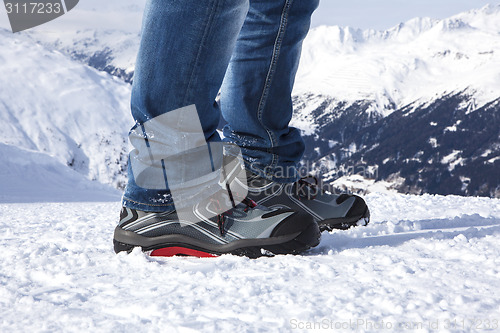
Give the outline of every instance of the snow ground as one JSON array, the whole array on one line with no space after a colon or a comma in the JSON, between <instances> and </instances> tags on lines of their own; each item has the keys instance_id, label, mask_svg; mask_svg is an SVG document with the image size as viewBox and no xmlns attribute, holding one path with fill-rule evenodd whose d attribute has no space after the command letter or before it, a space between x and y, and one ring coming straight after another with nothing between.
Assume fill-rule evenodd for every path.
<instances>
[{"instance_id":1,"label":"snow ground","mask_svg":"<svg viewBox=\"0 0 500 333\"><path fill-rule=\"evenodd\" d=\"M320 246L301 256L280 256L255 260L227 255L217 258L150 258L139 252L115 255L112 249L112 235L120 206L119 202L97 203L44 203L0 204L0 269L0 332L163 332L220 331L224 332L261 331L307 331L310 326L329 331L439 331L464 332L498 327L500 319L500 199L370 193L366 198L372 210L372 223L366 227L324 234Z\"/></svg>"}]
</instances>

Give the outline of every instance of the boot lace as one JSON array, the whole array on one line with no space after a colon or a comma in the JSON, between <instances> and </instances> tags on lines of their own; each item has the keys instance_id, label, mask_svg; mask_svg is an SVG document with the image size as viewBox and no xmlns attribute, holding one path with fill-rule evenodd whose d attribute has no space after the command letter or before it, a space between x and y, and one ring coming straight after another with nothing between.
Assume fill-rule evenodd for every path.
<instances>
[{"instance_id":1,"label":"boot lace","mask_svg":"<svg viewBox=\"0 0 500 333\"><path fill-rule=\"evenodd\" d=\"M228 215L230 215L229 211L224 211L221 207L219 199L212 198L211 200L214 206L217 213L217 223L221 236L224 236L226 233L225 227ZM250 209L257 207L257 203L253 200L247 197L240 201L246 205L244 211L246 212ZM233 195L231 191L228 186L228 191L230 199L232 203L233 208L237 207L236 206Z\"/></svg>"},{"instance_id":2,"label":"boot lace","mask_svg":"<svg viewBox=\"0 0 500 333\"><path fill-rule=\"evenodd\" d=\"M299 198L299 200L302 198L312 200L316 198L318 194L322 192L319 182L318 178L309 174L308 176L300 178L297 182L296 189L296 194Z\"/></svg>"}]
</instances>

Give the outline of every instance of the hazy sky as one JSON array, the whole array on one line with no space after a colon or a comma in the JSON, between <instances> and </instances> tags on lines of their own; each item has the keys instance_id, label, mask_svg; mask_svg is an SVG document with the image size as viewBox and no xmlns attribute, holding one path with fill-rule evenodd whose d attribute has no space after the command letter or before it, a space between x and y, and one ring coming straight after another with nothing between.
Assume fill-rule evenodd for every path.
<instances>
[{"instance_id":1,"label":"hazy sky","mask_svg":"<svg viewBox=\"0 0 500 333\"><path fill-rule=\"evenodd\" d=\"M372 28L380 30L384 30L415 17L445 18L468 10L480 8L489 3L493 5L500 5L500 0L320 0L320 4L313 16L312 26L325 25L336 25L367 29ZM70 14L37 28L39 30L59 29L63 27L70 29L83 29L98 26L110 28L128 29L135 32L139 29L143 10L133 11L128 15L120 11L113 15L108 12L109 8L127 8L133 6L140 8L146 0L81 0L77 7ZM10 28L4 6L0 4L0 27ZM96 12L87 12L93 8L102 8L106 9Z\"/></svg>"},{"instance_id":2,"label":"hazy sky","mask_svg":"<svg viewBox=\"0 0 500 333\"><path fill-rule=\"evenodd\" d=\"M472 9L480 8L489 3L493 5L500 5L500 0L417 0L413 1L409 0L320 0L320 4L313 16L312 26L325 25L333 25L348 26L365 29L370 28L382 30L392 27L411 18L418 17L444 18Z\"/></svg>"}]
</instances>

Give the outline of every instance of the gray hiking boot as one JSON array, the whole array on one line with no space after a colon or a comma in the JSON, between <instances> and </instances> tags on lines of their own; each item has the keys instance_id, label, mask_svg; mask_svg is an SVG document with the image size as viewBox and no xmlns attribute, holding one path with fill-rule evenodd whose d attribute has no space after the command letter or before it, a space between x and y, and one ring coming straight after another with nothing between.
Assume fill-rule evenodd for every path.
<instances>
[{"instance_id":1,"label":"gray hiking boot","mask_svg":"<svg viewBox=\"0 0 500 333\"><path fill-rule=\"evenodd\" d=\"M303 178L294 183L290 183L282 184L267 180L247 170L248 197L259 204L263 204L270 208L274 208L278 207L302 212L311 216L318 224L321 231L337 229L347 229L354 226L363 225L368 225L370 218L370 212L364 200L357 195L343 194L338 195L329 193L322 190L315 177L309 177Z\"/></svg>"},{"instance_id":2,"label":"gray hiking boot","mask_svg":"<svg viewBox=\"0 0 500 333\"><path fill-rule=\"evenodd\" d=\"M218 202L214 201L193 207L193 214L198 217L199 221L179 221L176 211L160 213L144 212L124 207L121 212L119 225L115 228L114 239L114 249L116 253L124 251L130 252L134 247L138 247L154 256L187 255L201 257L215 256L223 254L229 254L242 255L254 258L264 255L277 254L296 254L302 252L319 244L320 234L318 227L311 216L291 209L278 207L270 208L257 204L252 200L247 198L230 210L216 215Z\"/></svg>"}]
</instances>

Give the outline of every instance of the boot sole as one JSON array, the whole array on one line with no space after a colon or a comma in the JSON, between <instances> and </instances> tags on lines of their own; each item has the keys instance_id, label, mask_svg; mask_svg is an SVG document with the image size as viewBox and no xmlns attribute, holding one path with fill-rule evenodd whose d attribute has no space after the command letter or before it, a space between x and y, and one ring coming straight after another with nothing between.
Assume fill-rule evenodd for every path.
<instances>
[{"instance_id":1,"label":"boot sole","mask_svg":"<svg viewBox=\"0 0 500 333\"><path fill-rule=\"evenodd\" d=\"M167 235L156 237L147 237L141 236L133 232L124 230L116 226L113 240L115 253L124 252L130 253L136 247L140 247L143 252L148 252L152 256L172 256L179 255L201 257L213 257L225 254L230 254L252 258L267 256L278 254L298 254L318 245L320 241L321 234L317 223L311 223L302 231L292 234L274 237L259 239L244 239L238 240L225 244L216 244L206 243L190 237L178 234Z\"/></svg>"},{"instance_id":2,"label":"boot sole","mask_svg":"<svg viewBox=\"0 0 500 333\"><path fill-rule=\"evenodd\" d=\"M365 226L369 224L370 218L370 212L367 206L365 210L362 215L346 218L337 218L329 219L318 222L319 228L321 232L326 231L331 231L335 229L346 230L352 227L361 226Z\"/></svg>"}]
</instances>

